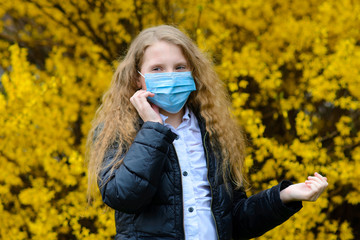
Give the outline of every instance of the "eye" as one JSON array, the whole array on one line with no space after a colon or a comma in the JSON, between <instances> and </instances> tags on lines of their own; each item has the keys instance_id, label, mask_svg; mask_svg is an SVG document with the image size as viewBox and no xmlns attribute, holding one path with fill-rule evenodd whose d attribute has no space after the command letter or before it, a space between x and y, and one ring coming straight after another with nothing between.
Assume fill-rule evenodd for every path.
<instances>
[{"instance_id":1,"label":"eye","mask_svg":"<svg viewBox=\"0 0 360 240\"><path fill-rule=\"evenodd\" d=\"M153 66L152 71L161 71L161 67L154 67Z\"/></svg>"},{"instance_id":2,"label":"eye","mask_svg":"<svg viewBox=\"0 0 360 240\"><path fill-rule=\"evenodd\" d=\"M176 67L176 70L180 71L188 69L187 68L187 66L185 65L180 65Z\"/></svg>"}]
</instances>

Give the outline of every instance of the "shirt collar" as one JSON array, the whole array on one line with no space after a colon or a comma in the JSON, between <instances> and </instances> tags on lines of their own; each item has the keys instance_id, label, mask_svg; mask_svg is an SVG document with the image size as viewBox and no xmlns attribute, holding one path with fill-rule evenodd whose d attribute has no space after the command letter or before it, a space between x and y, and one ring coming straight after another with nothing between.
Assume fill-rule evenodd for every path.
<instances>
[{"instance_id":1,"label":"shirt collar","mask_svg":"<svg viewBox=\"0 0 360 240\"><path fill-rule=\"evenodd\" d=\"M185 112L182 118L182 121L186 121L190 119L191 115L188 107L185 105ZM165 126L165 122L168 117L169 116L166 116L160 113L160 117L161 117L164 124Z\"/></svg>"}]
</instances>

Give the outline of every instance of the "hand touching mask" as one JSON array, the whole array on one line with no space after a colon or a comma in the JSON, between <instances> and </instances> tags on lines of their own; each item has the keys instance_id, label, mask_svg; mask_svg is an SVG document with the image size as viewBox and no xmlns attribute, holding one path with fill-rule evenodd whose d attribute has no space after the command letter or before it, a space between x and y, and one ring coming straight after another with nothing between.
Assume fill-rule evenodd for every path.
<instances>
[{"instance_id":1,"label":"hand touching mask","mask_svg":"<svg viewBox=\"0 0 360 240\"><path fill-rule=\"evenodd\" d=\"M138 72L145 78L146 90L155 94L155 97L148 97L148 100L164 110L170 113L177 113L182 109L186 102L191 92L196 90L195 82L192 76L191 72L175 72L153 73L146 73L145 76Z\"/></svg>"}]
</instances>

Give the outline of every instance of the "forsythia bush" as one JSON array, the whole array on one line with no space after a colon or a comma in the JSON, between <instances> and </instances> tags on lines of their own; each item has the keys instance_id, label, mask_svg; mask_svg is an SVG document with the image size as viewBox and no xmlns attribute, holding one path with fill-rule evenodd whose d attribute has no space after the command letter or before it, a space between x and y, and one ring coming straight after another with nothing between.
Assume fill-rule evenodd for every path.
<instances>
[{"instance_id":1,"label":"forsythia bush","mask_svg":"<svg viewBox=\"0 0 360 240\"><path fill-rule=\"evenodd\" d=\"M124 54L129 44L141 29L158 24L175 24L187 33L214 61L217 72L228 88L233 105L233 113L248 135L249 147L246 162L248 178L251 184L250 195L286 179L301 182L316 170L328 177L330 186L315 204L305 203L303 209L284 224L267 233L258 239L359 239L360 181L360 2L348 0L214 0L210 1L171 0L117 1L75 0L66 1L54 0L0 0L0 176L0 239L112 239L115 233L113 210L104 211L100 197L88 207L86 197L87 179L84 161L86 136L94 113L99 105L101 96L108 86L118 58Z\"/></svg>"}]
</instances>

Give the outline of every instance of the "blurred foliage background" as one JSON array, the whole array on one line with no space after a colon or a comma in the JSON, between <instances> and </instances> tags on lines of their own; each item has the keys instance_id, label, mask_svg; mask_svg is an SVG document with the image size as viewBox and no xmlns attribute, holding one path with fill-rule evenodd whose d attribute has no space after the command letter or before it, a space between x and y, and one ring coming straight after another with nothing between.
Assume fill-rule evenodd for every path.
<instances>
[{"instance_id":1,"label":"blurred foliage background","mask_svg":"<svg viewBox=\"0 0 360 240\"><path fill-rule=\"evenodd\" d=\"M185 31L214 62L217 71L227 87L233 103L233 113L248 135L249 143L246 165L251 187L248 196L285 179L301 182L316 170L329 178L329 188L316 203L304 203L304 208L288 221L257 239L342 239L360 239L360 20L360 0L201 0L197 1L183 0L113 0L0 0L0 197L0 239L112 239L115 233L113 211L104 211L100 197L89 208L86 198L87 179L84 161L85 141L91 120L99 104L103 92L108 88L114 69L134 37L144 28L160 24L173 24Z\"/></svg>"}]
</instances>

